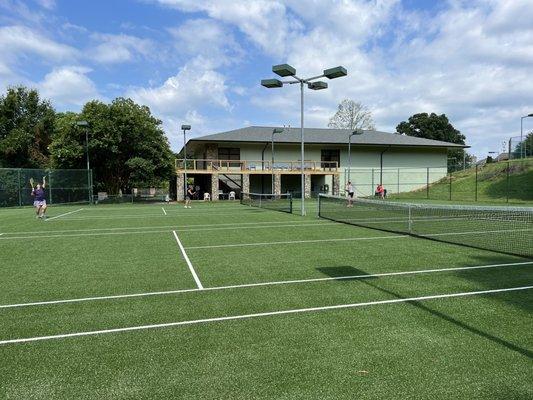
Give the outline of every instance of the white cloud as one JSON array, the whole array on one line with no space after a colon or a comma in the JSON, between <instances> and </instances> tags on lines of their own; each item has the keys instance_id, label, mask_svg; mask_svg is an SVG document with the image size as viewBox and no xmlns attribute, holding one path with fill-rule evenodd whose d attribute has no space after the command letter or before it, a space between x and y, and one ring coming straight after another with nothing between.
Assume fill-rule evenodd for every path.
<instances>
[{"instance_id":1,"label":"white cloud","mask_svg":"<svg viewBox=\"0 0 533 400\"><path fill-rule=\"evenodd\" d=\"M65 107L80 106L91 100L98 99L102 99L93 81L87 75L91 70L83 67L69 66L64 66L53 70L45 76L43 81L38 84L41 93L44 98L50 98L54 104L61 108Z\"/></svg>"},{"instance_id":2,"label":"white cloud","mask_svg":"<svg viewBox=\"0 0 533 400\"><path fill-rule=\"evenodd\" d=\"M150 54L154 45L151 40L139 38L134 36L121 34L117 35L109 34L93 34L92 38L100 42L95 48L91 50L91 58L100 63L109 64L119 63L132 61L140 57L146 57Z\"/></svg>"},{"instance_id":3,"label":"white cloud","mask_svg":"<svg viewBox=\"0 0 533 400\"><path fill-rule=\"evenodd\" d=\"M0 28L0 52L3 56L3 58L12 61L16 60L25 56L37 55L46 60L57 62L67 59L72 59L78 55L78 51L73 47L58 43L38 32L25 26L5 26Z\"/></svg>"},{"instance_id":4,"label":"white cloud","mask_svg":"<svg viewBox=\"0 0 533 400\"><path fill-rule=\"evenodd\" d=\"M279 56L284 53L288 37L291 31L300 27L299 23L288 16L286 8L282 1L272 0L250 0L246 1L220 0L197 1L191 0L153 0L162 5L188 12L205 12L209 17L235 26L264 51L269 54Z\"/></svg>"},{"instance_id":5,"label":"white cloud","mask_svg":"<svg viewBox=\"0 0 533 400\"><path fill-rule=\"evenodd\" d=\"M168 29L175 41L174 45L177 51L194 57L201 56L209 62L211 68L215 68L224 65L234 64L242 59L244 52L242 48L236 41L233 35L222 24L210 19L193 19L187 21L178 28Z\"/></svg>"},{"instance_id":6,"label":"white cloud","mask_svg":"<svg viewBox=\"0 0 533 400\"><path fill-rule=\"evenodd\" d=\"M38 4L42 7L49 10L53 10L56 6L56 1L54 0L35 0L37 4Z\"/></svg>"}]
</instances>

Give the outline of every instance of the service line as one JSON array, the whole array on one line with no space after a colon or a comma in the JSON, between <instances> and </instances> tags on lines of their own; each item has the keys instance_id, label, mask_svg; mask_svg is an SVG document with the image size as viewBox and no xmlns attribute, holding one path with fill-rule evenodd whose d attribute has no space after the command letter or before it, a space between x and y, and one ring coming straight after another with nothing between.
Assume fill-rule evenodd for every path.
<instances>
[{"instance_id":1,"label":"service line","mask_svg":"<svg viewBox=\"0 0 533 400\"><path fill-rule=\"evenodd\" d=\"M23 343L76 337L89 336L126 332L147 330L182 326L236 320L240 320L264 317L294 314L346 309L388 304L416 302L438 299L453 298L507 292L527 290L533 289L533 286L523 286L521 287L516 287L477 291L454 293L440 294L416 297L384 300L358 303L342 304L336 305L284 310L229 316L184 321L147 325L134 326L101 330L70 333L35 337L0 340L0 345Z\"/></svg>"}]
</instances>

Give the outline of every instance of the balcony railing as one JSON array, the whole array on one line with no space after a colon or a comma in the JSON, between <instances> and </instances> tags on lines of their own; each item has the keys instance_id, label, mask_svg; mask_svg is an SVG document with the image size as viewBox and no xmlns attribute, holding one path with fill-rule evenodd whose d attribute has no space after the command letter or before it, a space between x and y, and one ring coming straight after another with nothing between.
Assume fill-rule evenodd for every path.
<instances>
[{"instance_id":1,"label":"balcony railing","mask_svg":"<svg viewBox=\"0 0 533 400\"><path fill-rule=\"evenodd\" d=\"M187 159L185 164L185 159L176 159L176 170L181 171L185 170L190 171L236 172L244 171L247 172L266 171L273 172L288 172L301 171L301 161L276 161L272 164L271 160L218 160L196 159ZM338 172L338 163L330 161L314 161L306 160L304 163L304 171L314 172Z\"/></svg>"}]
</instances>

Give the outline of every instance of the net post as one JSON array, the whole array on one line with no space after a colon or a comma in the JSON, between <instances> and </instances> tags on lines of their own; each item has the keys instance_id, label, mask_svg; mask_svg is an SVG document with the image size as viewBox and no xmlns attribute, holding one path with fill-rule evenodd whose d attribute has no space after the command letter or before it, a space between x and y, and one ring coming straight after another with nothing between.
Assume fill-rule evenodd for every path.
<instances>
[{"instance_id":1,"label":"net post","mask_svg":"<svg viewBox=\"0 0 533 400\"><path fill-rule=\"evenodd\" d=\"M397 194L401 193L400 192L400 168L398 168L397 177ZM373 188L372 189L373 191Z\"/></svg>"},{"instance_id":2,"label":"net post","mask_svg":"<svg viewBox=\"0 0 533 400\"><path fill-rule=\"evenodd\" d=\"M321 200L322 194L319 193L318 200L317 214L317 218L320 218L321 214L321 202L322 202Z\"/></svg>"},{"instance_id":3,"label":"net post","mask_svg":"<svg viewBox=\"0 0 533 400\"><path fill-rule=\"evenodd\" d=\"M48 184L49 190L50 204L53 204L52 187L52 172L49 172L48 175Z\"/></svg>"}]
</instances>

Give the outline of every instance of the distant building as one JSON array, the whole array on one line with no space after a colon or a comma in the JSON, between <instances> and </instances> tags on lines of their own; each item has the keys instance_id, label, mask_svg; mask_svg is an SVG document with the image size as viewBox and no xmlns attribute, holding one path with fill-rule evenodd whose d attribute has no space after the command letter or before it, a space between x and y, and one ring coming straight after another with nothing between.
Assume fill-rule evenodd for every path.
<instances>
[{"instance_id":1,"label":"distant building","mask_svg":"<svg viewBox=\"0 0 533 400\"><path fill-rule=\"evenodd\" d=\"M231 191L269 193L301 192L300 128L286 128L283 132L274 134L274 161L272 165L272 138L274 127L253 126L191 139L187 142L187 154L195 160L189 159L186 166L188 178L205 191L210 192L213 201ZM440 179L447 174L447 150L453 148L464 148L468 146L377 131L365 131L360 135L351 136L351 167L350 178L359 190L373 194L374 186L381 182L386 186L396 186L396 178L391 182L387 171L409 168L412 173L420 173L420 182L426 182L426 177L432 182ZM348 137L351 130L306 128L304 132L305 138L305 195L309 197L319 192L338 194L342 192L347 179L349 162L348 151ZM178 200L183 198L185 164L183 159L176 160ZM413 183L412 188L421 187L418 183Z\"/></svg>"}]
</instances>

